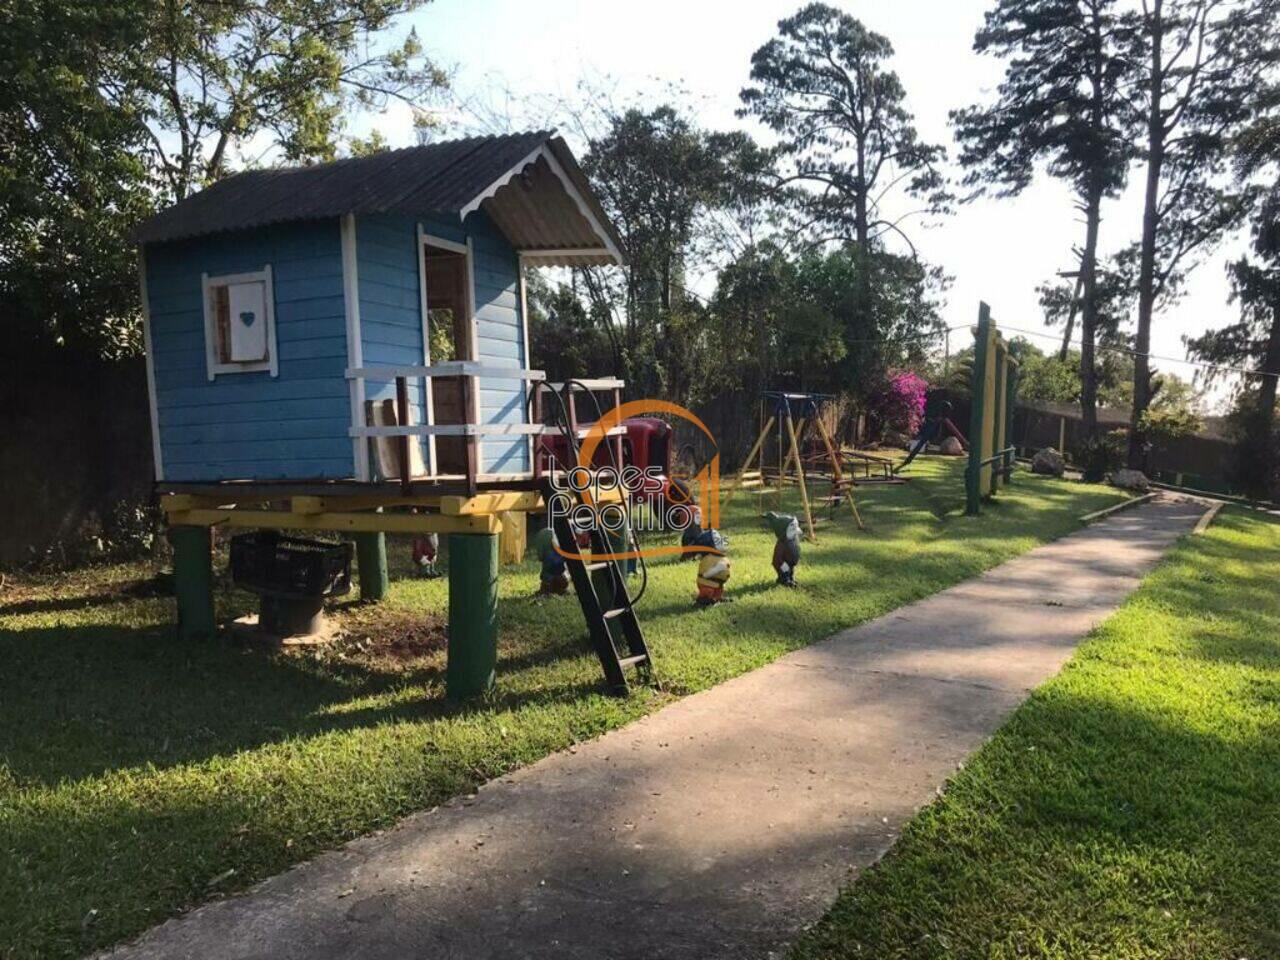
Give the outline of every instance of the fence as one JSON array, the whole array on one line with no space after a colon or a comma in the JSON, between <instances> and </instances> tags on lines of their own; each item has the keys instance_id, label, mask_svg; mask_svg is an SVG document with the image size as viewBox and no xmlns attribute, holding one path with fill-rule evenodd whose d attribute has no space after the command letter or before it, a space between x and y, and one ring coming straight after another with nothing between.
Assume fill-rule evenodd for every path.
<instances>
[{"instance_id":1,"label":"fence","mask_svg":"<svg viewBox=\"0 0 1280 960\"><path fill-rule=\"evenodd\" d=\"M76 363L53 351L47 356L24 356L19 363L11 356L5 362L6 376L0 379L0 407L3 411L3 428L0 432L0 570L27 563L50 554L72 560L94 555L100 538L117 539L123 525L137 531L148 527L135 516L123 516L149 504L152 473L150 429L144 367L141 358L117 363L90 362Z\"/></svg>"}]
</instances>

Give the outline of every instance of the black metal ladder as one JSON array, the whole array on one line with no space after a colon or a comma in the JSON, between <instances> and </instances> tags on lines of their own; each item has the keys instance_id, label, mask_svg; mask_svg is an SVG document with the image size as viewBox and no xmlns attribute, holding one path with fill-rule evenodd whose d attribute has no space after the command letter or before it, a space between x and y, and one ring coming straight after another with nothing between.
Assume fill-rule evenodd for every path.
<instances>
[{"instance_id":1,"label":"black metal ladder","mask_svg":"<svg viewBox=\"0 0 1280 960\"><path fill-rule=\"evenodd\" d=\"M622 550L611 540L596 511L592 511L593 524L586 532L589 538L590 556L585 558L577 544L577 533L567 511L556 511L552 529L563 553L588 628L590 640L599 658L606 681L615 693L626 694L628 687L627 670L633 668L638 682L649 683L653 681L652 659L635 608L626 580L625 561L615 558L615 553L632 551L636 541L628 518L622 529ZM553 418L565 439L570 462L561 466L566 471L577 463L579 447L576 416L572 414L574 382L569 380L562 388L568 400L549 385L544 386L558 401L552 405ZM575 505L584 502L582 494L557 487L549 477L543 483L543 499L549 505L555 495L568 495ZM606 444L616 472L619 467L611 446Z\"/></svg>"},{"instance_id":2,"label":"black metal ladder","mask_svg":"<svg viewBox=\"0 0 1280 960\"><path fill-rule=\"evenodd\" d=\"M628 687L627 669L634 667L640 682L647 683L652 680L652 663L641 625L627 588L624 562L613 557L616 548L598 522L589 531L591 556L585 559L577 546L576 532L567 515L559 513L554 522L556 539L566 554L565 561L587 624L591 642L598 656L608 685L616 691L625 693Z\"/></svg>"}]
</instances>

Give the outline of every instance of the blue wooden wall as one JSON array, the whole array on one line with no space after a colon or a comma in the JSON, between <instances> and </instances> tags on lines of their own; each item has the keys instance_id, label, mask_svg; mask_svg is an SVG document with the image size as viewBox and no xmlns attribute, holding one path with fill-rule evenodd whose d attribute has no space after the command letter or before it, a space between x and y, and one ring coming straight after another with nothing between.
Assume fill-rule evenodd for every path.
<instances>
[{"instance_id":1,"label":"blue wooden wall","mask_svg":"<svg viewBox=\"0 0 1280 960\"><path fill-rule=\"evenodd\" d=\"M160 436L165 479L174 481L346 477L353 473L348 387L344 375L347 359L341 252L338 220L302 222L147 246L145 253ZM221 374L213 381L207 380L201 276L256 271L269 263L273 271L278 367L276 379L267 372Z\"/></svg>"},{"instance_id":2,"label":"blue wooden wall","mask_svg":"<svg viewBox=\"0 0 1280 960\"><path fill-rule=\"evenodd\" d=\"M518 254L482 211L469 216L465 225L472 242L474 258L475 310L478 327L479 359L486 364L499 367L528 368L528 359L525 355L523 329L524 318L520 317ZM520 381L482 378L480 382L481 422L521 424L527 421L527 411L523 408L524 386ZM530 470L526 437L487 439L482 446L482 471L490 473L521 473Z\"/></svg>"},{"instance_id":3,"label":"blue wooden wall","mask_svg":"<svg viewBox=\"0 0 1280 960\"><path fill-rule=\"evenodd\" d=\"M161 444L166 480L347 478L353 475L352 448L347 432L350 420L340 227L337 219L294 223L149 246L145 250ZM424 358L415 218L398 215L373 215L356 218L356 241L363 364L420 365ZM206 373L201 276L255 271L272 265L279 372L275 379L266 372L222 374L210 382ZM527 367L518 290L518 255L481 211L465 222L423 221L425 232L450 240L472 243L479 358L486 365ZM525 423L522 382L488 378L480 382L481 421L485 423ZM486 473L521 473L530 470L525 436L483 440L479 468ZM366 381L366 399L394 397L392 381ZM411 394L416 422L425 423L425 393L419 382Z\"/></svg>"},{"instance_id":4,"label":"blue wooden wall","mask_svg":"<svg viewBox=\"0 0 1280 960\"><path fill-rule=\"evenodd\" d=\"M360 306L362 360L364 365L422 366L425 357L422 326L420 280L416 251L417 241L417 222L411 217L384 214L356 217L357 272ZM410 401L414 423L426 424L424 387L422 379L410 381ZM365 380L366 400L395 399L394 380ZM429 445L424 438L417 438L425 463L430 471Z\"/></svg>"},{"instance_id":5,"label":"blue wooden wall","mask_svg":"<svg viewBox=\"0 0 1280 960\"><path fill-rule=\"evenodd\" d=\"M406 215L383 214L358 217L356 223L363 357L365 365L382 364L417 365L424 362L416 240L417 220ZM525 367L523 327L519 312L519 266L517 253L482 211L472 214L464 224L436 219L421 220L425 233L460 244L472 240L479 361L495 366ZM483 378L480 383L481 423L526 423L521 381ZM483 440L480 445L480 471L487 473L522 473L530 469L525 436ZM365 381L368 399L394 396L394 383ZM416 422L426 422L420 408L425 395L420 388L413 394Z\"/></svg>"}]
</instances>

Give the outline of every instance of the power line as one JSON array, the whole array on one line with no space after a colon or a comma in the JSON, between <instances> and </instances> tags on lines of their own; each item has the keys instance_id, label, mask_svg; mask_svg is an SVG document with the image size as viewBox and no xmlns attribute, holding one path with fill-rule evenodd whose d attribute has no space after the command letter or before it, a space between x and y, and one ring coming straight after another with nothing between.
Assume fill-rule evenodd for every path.
<instances>
[{"instance_id":1,"label":"power line","mask_svg":"<svg viewBox=\"0 0 1280 960\"><path fill-rule=\"evenodd\" d=\"M1148 353L1143 353L1126 347L1111 345L1095 345L1095 351L1121 353L1136 357L1141 357L1162 362L1179 363L1214 371L1230 373L1246 376L1272 377L1280 375L1268 372L1191 360L1186 358L1178 358ZM1040 337L1059 342L1060 338L1054 334L1014 327L1002 324L1000 329L1027 335ZM1081 347L1081 343L1072 339L1071 345Z\"/></svg>"}]
</instances>

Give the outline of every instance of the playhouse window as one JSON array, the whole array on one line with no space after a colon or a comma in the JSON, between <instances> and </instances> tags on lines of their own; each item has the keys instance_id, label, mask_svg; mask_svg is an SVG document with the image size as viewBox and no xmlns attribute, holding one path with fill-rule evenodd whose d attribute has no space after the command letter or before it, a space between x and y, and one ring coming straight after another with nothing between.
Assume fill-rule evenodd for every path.
<instances>
[{"instance_id":1,"label":"playhouse window","mask_svg":"<svg viewBox=\"0 0 1280 960\"><path fill-rule=\"evenodd\" d=\"M208 378L212 380L217 374L238 372L269 371L272 376L277 375L277 365L271 268L267 266L259 272L219 276L203 275L203 285Z\"/></svg>"}]
</instances>

